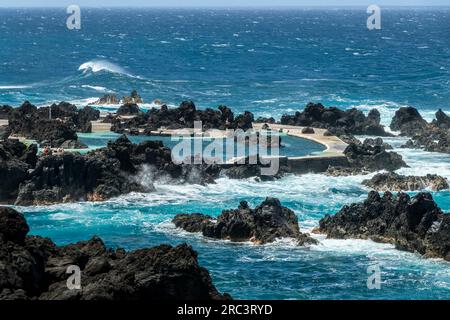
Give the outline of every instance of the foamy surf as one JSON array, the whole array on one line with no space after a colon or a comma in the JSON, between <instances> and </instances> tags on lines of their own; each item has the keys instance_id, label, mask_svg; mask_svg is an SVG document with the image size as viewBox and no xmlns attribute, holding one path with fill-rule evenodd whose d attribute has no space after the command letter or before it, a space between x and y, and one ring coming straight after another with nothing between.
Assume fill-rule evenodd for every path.
<instances>
[{"instance_id":1,"label":"foamy surf","mask_svg":"<svg viewBox=\"0 0 450 320\"><path fill-rule=\"evenodd\" d=\"M94 73L102 72L100 71L108 72L125 75L131 77L136 77L127 71L122 67L116 64L106 60L91 60L80 65L78 69L79 71L83 71L85 73L89 71L90 71Z\"/></svg>"}]
</instances>

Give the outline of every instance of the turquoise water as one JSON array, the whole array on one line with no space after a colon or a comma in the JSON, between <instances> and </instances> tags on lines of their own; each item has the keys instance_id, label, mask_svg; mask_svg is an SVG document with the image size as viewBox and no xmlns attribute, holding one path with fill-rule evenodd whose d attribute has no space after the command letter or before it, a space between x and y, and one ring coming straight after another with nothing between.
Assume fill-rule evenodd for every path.
<instances>
[{"instance_id":1,"label":"turquoise water","mask_svg":"<svg viewBox=\"0 0 450 320\"><path fill-rule=\"evenodd\" d=\"M364 200L368 191L359 182L371 176L339 177L335 178L312 174L301 176L289 176L274 182L256 182L252 179L242 180L219 179L216 184L206 186L192 185L168 185L162 182L156 184L157 192L150 194L132 194L102 203L86 203L64 204L47 207L29 207L17 208L25 212L32 233L50 237L59 245L99 235L112 247L120 246L131 249L163 243L177 244L188 241L199 253L200 262L209 269L218 288L231 294L236 298L263 299L450 299L450 264L439 260L428 260L411 253L401 252L388 245L361 240L328 240L316 235L322 244L308 248L298 248L288 239L270 245L234 244L223 241L209 241L196 234L192 235L175 228L170 222L175 214L199 212L217 216L224 208L236 208L240 200L246 200L255 206L267 196L278 196L284 205L294 210L298 216L303 231L310 231L326 213L336 213L343 205ZM450 179L450 160L448 156L407 149L395 149L403 155L411 167L399 171L406 174L423 174L437 172ZM379 264L382 271L382 290L368 290L366 285L368 265ZM432 194L442 209L450 212L450 190ZM389 141L395 145L403 142L404 138L393 138Z\"/></svg>"},{"instance_id":2,"label":"turquoise water","mask_svg":"<svg viewBox=\"0 0 450 320\"><path fill-rule=\"evenodd\" d=\"M193 99L200 109L225 104L238 112L249 110L260 116L280 117L284 113L297 111L310 101L347 108L355 107L366 112L373 108L380 110L383 124L388 124L397 108L408 104L417 108L428 121L439 107L450 112L450 18L450 9L382 9L382 30L369 32L366 28L366 8L347 10L188 10L82 9L82 30L70 31L65 28L65 9L0 9L0 47L14 49L0 50L0 104L19 105L25 98L41 106L53 101L67 100L82 106L109 92L125 95L136 88L147 103L140 106L147 110L157 98L173 106L186 99ZM313 174L301 176L288 176L274 182L220 179L213 185L170 185L163 181L156 183L157 191L150 194L131 194L102 203L80 203L38 207L18 207L24 212L31 227L31 233L51 237L57 244L65 244L99 235L111 246L132 249L165 243L176 244L188 241L198 251L201 264L208 268L218 289L229 293L236 298L260 299L450 299L450 264L439 260L425 260L414 254L397 251L392 246L359 240L328 240L316 235L322 244L308 248L297 248L288 239L264 246L208 241L198 235L187 234L174 228L170 221L175 214L197 212L218 215L222 209L235 208L242 199L256 206L265 196L275 196L299 215L302 231L310 231L325 214L337 212L343 205L364 200L368 191L359 183L372 175L336 178ZM420 175L434 173L450 178L450 159L449 155L397 148L411 168L400 169L399 173ZM317 152L316 145L285 137L286 154ZM367 290L367 267L379 263L382 273L381 290ZM93 148L100 147L116 134L79 136ZM450 212L450 190L432 194L443 210ZM406 140L402 138L388 138L388 142L398 147ZM113 111L119 106L103 106L102 111ZM149 137L131 137L135 142Z\"/></svg>"},{"instance_id":3,"label":"turquoise water","mask_svg":"<svg viewBox=\"0 0 450 320\"><path fill-rule=\"evenodd\" d=\"M281 148L278 149L278 155L291 157L298 156L304 156L312 154L319 154L327 148L324 145L305 139L289 136L283 134L280 136L281 142ZM105 146L109 141L117 139L120 135L112 132L103 132L99 133L78 133L79 140L89 146L89 149L80 152L86 152L90 150ZM180 138L167 136L135 136L127 135L130 141L137 144L144 141L162 141L164 145L172 149L174 146L182 141ZM225 154L224 158L229 159L238 155L237 143L230 139L219 139L215 140L208 138L203 138L202 150L205 150L209 145L214 144L216 145L222 142L223 150L226 150L227 145L232 145L234 148L234 153L230 154ZM276 153L269 148L265 151L269 155L274 155ZM191 153L194 155L193 147L194 143L193 139L188 138L192 147ZM245 155L249 155L249 148L245 147ZM256 151L252 153L256 155Z\"/></svg>"}]
</instances>

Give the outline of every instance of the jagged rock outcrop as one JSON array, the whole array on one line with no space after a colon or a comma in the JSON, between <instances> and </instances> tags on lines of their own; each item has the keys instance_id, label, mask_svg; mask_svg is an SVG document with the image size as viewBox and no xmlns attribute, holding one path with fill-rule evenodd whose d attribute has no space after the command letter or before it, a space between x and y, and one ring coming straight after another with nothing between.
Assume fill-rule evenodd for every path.
<instances>
[{"instance_id":1,"label":"jagged rock outcrop","mask_svg":"<svg viewBox=\"0 0 450 320\"><path fill-rule=\"evenodd\" d=\"M415 108L410 107L408 108L402 108L398 110L391 124L391 128L401 131L401 135L412 137L405 145L401 147L408 148L413 148L424 149L425 151L446 153L450 153L450 117L446 115L442 109L439 109L434 120L430 123L428 123L423 119Z\"/></svg>"},{"instance_id":2,"label":"jagged rock outcrop","mask_svg":"<svg viewBox=\"0 0 450 320\"><path fill-rule=\"evenodd\" d=\"M130 95L131 96L124 96L122 100L122 103L126 105L127 104L139 104L144 102L137 92L136 90L133 90Z\"/></svg>"},{"instance_id":3,"label":"jagged rock outcrop","mask_svg":"<svg viewBox=\"0 0 450 320\"><path fill-rule=\"evenodd\" d=\"M389 173L381 173L376 175L369 180L365 180L361 183L373 189L379 191L414 191L426 189L430 189L434 191L438 191L448 189L450 188L448 181L443 177L436 175L429 174L425 176L404 176L391 172Z\"/></svg>"},{"instance_id":4,"label":"jagged rock outcrop","mask_svg":"<svg viewBox=\"0 0 450 320\"><path fill-rule=\"evenodd\" d=\"M427 257L440 258L450 261L450 214L444 214L434 201L430 193L420 193L412 198L404 193L399 193L396 198L392 193L386 192L383 196L372 190L364 202L343 207L339 212L332 216L327 214L320 222L319 232L325 233L328 238L346 239L350 238L369 239L380 242L393 243L399 249L419 253Z\"/></svg>"},{"instance_id":5,"label":"jagged rock outcrop","mask_svg":"<svg viewBox=\"0 0 450 320\"><path fill-rule=\"evenodd\" d=\"M120 103L120 101L115 94L106 94L98 100L93 103L95 105L115 105Z\"/></svg>"},{"instance_id":6,"label":"jagged rock outcrop","mask_svg":"<svg viewBox=\"0 0 450 320\"><path fill-rule=\"evenodd\" d=\"M245 131L251 128L254 120L253 114L249 112L245 112L235 117L233 112L227 106L220 106L215 110L208 108L204 110L198 110L193 102L186 101L181 103L179 107L170 109L165 104L159 109L153 108L145 113L137 113L135 117L131 119L123 119L117 118L108 120L113 124L112 131L119 133L125 133L123 132L138 134L141 132L150 136L154 130L155 131L163 127L169 129L194 128L194 121L202 121L203 130L214 129L224 130L227 129L241 129Z\"/></svg>"},{"instance_id":7,"label":"jagged rock outcrop","mask_svg":"<svg viewBox=\"0 0 450 320\"><path fill-rule=\"evenodd\" d=\"M257 123L276 124L276 120L272 117L266 118L268 117L259 117L254 121Z\"/></svg>"},{"instance_id":8,"label":"jagged rock outcrop","mask_svg":"<svg viewBox=\"0 0 450 320\"><path fill-rule=\"evenodd\" d=\"M94 237L90 240L59 247L54 244L50 239L27 235L29 228L22 214L10 208L0 207L0 300L165 300L219 300L230 299L230 295L218 293L207 270L198 264L197 254L190 246L183 244L176 247L164 245L127 252L122 249L107 249L100 238ZM70 290L67 285L68 277L73 274L67 272L69 266L78 266L81 272L81 288Z\"/></svg>"},{"instance_id":9,"label":"jagged rock outcrop","mask_svg":"<svg viewBox=\"0 0 450 320\"><path fill-rule=\"evenodd\" d=\"M391 134L386 133L383 126L380 123L380 115L377 109L372 109L366 117L363 112L354 108L349 110L342 110L335 107L326 108L321 104L308 103L304 110L301 112L297 112L293 115L283 115L281 118L281 124L299 126L318 128L326 128L334 133L367 135L388 136Z\"/></svg>"},{"instance_id":10,"label":"jagged rock outcrop","mask_svg":"<svg viewBox=\"0 0 450 320\"><path fill-rule=\"evenodd\" d=\"M407 166L407 164L403 161L402 156L392 151L386 151L392 148L383 142L384 141L380 138L373 139L369 138L362 143L358 142L349 144L344 151L344 153L348 160L348 167L338 168L330 167L327 173L333 176L344 175L361 174L383 170L394 171Z\"/></svg>"},{"instance_id":11,"label":"jagged rock outcrop","mask_svg":"<svg viewBox=\"0 0 450 320\"><path fill-rule=\"evenodd\" d=\"M2 183L0 183L0 202L10 202L15 200L18 194L19 185L26 180L28 174L28 170L35 167L37 160L37 146L33 144L28 147L17 140L5 140L0 142L0 175L2 178Z\"/></svg>"},{"instance_id":12,"label":"jagged rock outcrop","mask_svg":"<svg viewBox=\"0 0 450 320\"><path fill-rule=\"evenodd\" d=\"M164 176L178 182L199 183L213 182L219 173L219 169L212 165L198 165L186 166L178 165L172 162L170 149L164 147L160 141L146 141L137 145L130 142L125 135L113 142L108 143L107 147L95 150L83 155L79 154L68 153L41 157L32 171L28 173L27 178L19 187L17 199L15 203L19 205L30 205L78 201L82 200L101 201L124 194L132 192L148 192L153 191L153 181ZM138 176L143 172L148 174L143 177Z\"/></svg>"},{"instance_id":13,"label":"jagged rock outcrop","mask_svg":"<svg viewBox=\"0 0 450 320\"><path fill-rule=\"evenodd\" d=\"M0 119L8 119L9 115L11 112L13 108L11 106L7 105L1 105L0 108Z\"/></svg>"},{"instance_id":14,"label":"jagged rock outcrop","mask_svg":"<svg viewBox=\"0 0 450 320\"><path fill-rule=\"evenodd\" d=\"M400 131L402 135L412 136L420 132L428 125L426 121L422 118L418 110L412 107L403 107L396 111L394 116L390 125L391 130Z\"/></svg>"},{"instance_id":15,"label":"jagged rock outcrop","mask_svg":"<svg viewBox=\"0 0 450 320\"><path fill-rule=\"evenodd\" d=\"M138 105L134 103L127 103L121 106L120 106L116 113L121 116L130 116L139 114L141 111Z\"/></svg>"},{"instance_id":16,"label":"jagged rock outcrop","mask_svg":"<svg viewBox=\"0 0 450 320\"><path fill-rule=\"evenodd\" d=\"M13 109L10 113L8 118L9 122L9 132L13 134L36 140L40 143L54 147L60 147L62 143L68 140L78 140L76 131L87 132L91 132L91 121L99 119L99 112L90 107L86 107L80 110L73 105L63 102L46 107L38 108L27 101L22 106Z\"/></svg>"},{"instance_id":17,"label":"jagged rock outcrop","mask_svg":"<svg viewBox=\"0 0 450 320\"><path fill-rule=\"evenodd\" d=\"M11 132L9 128L9 126L5 125L1 126L0 127L0 140L4 140L8 139L9 135L10 137Z\"/></svg>"},{"instance_id":18,"label":"jagged rock outcrop","mask_svg":"<svg viewBox=\"0 0 450 320\"><path fill-rule=\"evenodd\" d=\"M101 112L89 106L79 109L75 105L65 102L61 102L58 104L52 104L51 106L41 107L37 109L38 114L40 119L49 119L51 113L51 119L58 119L72 127L76 131L80 132L87 133L91 132L91 121L99 120Z\"/></svg>"},{"instance_id":19,"label":"jagged rock outcrop","mask_svg":"<svg viewBox=\"0 0 450 320\"><path fill-rule=\"evenodd\" d=\"M267 199L254 209L250 208L247 202L242 201L237 209L228 210L224 210L218 218L214 219L208 215L198 214L179 214L173 220L174 225L189 232L201 232L205 237L230 240L234 242L251 241L259 244L263 244L272 242L279 238L294 238L298 240L299 245L314 244L318 242L307 234L301 233L299 229L298 218L292 210L282 206L279 200L274 198L265 198Z\"/></svg>"},{"instance_id":20,"label":"jagged rock outcrop","mask_svg":"<svg viewBox=\"0 0 450 320\"><path fill-rule=\"evenodd\" d=\"M436 120L435 118L432 122L433 125L440 127L447 128L447 129L450 128L450 116L449 116L441 109L440 109L436 112L435 116Z\"/></svg>"}]
</instances>

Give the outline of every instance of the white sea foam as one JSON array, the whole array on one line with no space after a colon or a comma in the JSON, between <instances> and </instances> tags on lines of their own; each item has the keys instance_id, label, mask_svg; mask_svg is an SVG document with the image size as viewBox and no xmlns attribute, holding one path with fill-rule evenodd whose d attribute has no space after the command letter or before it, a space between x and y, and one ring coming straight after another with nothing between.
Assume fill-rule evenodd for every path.
<instances>
[{"instance_id":1,"label":"white sea foam","mask_svg":"<svg viewBox=\"0 0 450 320\"><path fill-rule=\"evenodd\" d=\"M4 86L0 86L0 90L4 90L17 89L24 89L32 87L29 85L6 85Z\"/></svg>"},{"instance_id":2,"label":"white sea foam","mask_svg":"<svg viewBox=\"0 0 450 320\"><path fill-rule=\"evenodd\" d=\"M84 85L80 86L83 88L85 88L92 89L99 92L111 92L111 91L104 87L100 86Z\"/></svg>"},{"instance_id":3,"label":"white sea foam","mask_svg":"<svg viewBox=\"0 0 450 320\"><path fill-rule=\"evenodd\" d=\"M84 72L91 71L95 73L102 71L104 71L114 73L121 74L133 77L130 73L125 70L125 69L118 65L106 60L102 60L98 59L100 60L92 60L84 63L79 66L78 70Z\"/></svg>"}]
</instances>

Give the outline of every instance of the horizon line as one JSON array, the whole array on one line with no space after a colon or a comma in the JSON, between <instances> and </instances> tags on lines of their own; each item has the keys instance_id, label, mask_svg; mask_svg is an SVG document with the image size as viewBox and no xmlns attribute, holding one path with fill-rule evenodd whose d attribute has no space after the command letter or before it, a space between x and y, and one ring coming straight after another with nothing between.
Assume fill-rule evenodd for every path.
<instances>
[{"instance_id":1,"label":"horizon line","mask_svg":"<svg viewBox=\"0 0 450 320\"><path fill-rule=\"evenodd\" d=\"M204 5L200 6L182 5L177 6L167 5L130 5L126 6L122 5L116 5L82 5L79 7L88 8L121 8L125 9L134 8L142 8L157 9L161 8L174 9L201 9L205 8L212 9L216 8L219 9L251 9L266 8L270 9L285 8L287 9L292 8L361 8L366 8L366 5L339 5L341 4L333 5L262 5L234 5L230 6L224 5ZM450 5L426 5L418 4L416 5L378 5L379 7L390 8L450 8ZM67 5L57 5L59 6L52 5L48 6L42 5L28 5L22 6L14 5L10 6L0 5L0 8L8 8L12 9L19 8L67 8Z\"/></svg>"}]
</instances>

